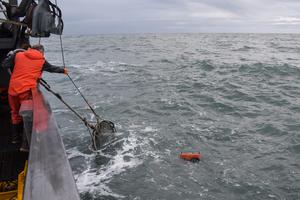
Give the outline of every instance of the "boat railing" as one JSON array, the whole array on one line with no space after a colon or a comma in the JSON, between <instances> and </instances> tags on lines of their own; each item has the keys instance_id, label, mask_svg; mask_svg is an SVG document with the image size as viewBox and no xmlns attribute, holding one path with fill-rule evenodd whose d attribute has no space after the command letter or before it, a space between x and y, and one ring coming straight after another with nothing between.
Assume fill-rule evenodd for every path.
<instances>
[{"instance_id":1,"label":"boat railing","mask_svg":"<svg viewBox=\"0 0 300 200\"><path fill-rule=\"evenodd\" d=\"M41 200L39 199L48 200L58 199L67 200L73 200L80 199L72 172L66 153L62 139L59 133L58 128L49 104L42 93L39 89L33 89L32 92L33 97L32 114L33 114L32 129L29 158L28 167L25 184L24 195L24 200Z\"/></svg>"}]
</instances>

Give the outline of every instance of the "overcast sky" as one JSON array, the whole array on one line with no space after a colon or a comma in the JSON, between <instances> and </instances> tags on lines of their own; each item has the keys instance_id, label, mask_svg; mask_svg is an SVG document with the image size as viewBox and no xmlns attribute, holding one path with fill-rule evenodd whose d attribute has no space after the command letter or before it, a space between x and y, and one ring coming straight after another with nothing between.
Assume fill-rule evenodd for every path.
<instances>
[{"instance_id":1,"label":"overcast sky","mask_svg":"<svg viewBox=\"0 0 300 200\"><path fill-rule=\"evenodd\" d=\"M300 33L300 0L57 0L58 4L61 8L63 12L63 18L65 22L65 34L77 34L118 33L162 33L169 32L173 33L180 32L283 32Z\"/></svg>"}]
</instances>

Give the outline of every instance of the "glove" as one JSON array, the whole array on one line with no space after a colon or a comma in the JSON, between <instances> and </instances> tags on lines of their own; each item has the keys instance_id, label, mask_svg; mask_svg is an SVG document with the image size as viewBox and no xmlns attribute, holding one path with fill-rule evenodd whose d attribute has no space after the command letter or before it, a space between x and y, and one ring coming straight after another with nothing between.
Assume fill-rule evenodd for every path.
<instances>
[{"instance_id":1,"label":"glove","mask_svg":"<svg viewBox=\"0 0 300 200\"><path fill-rule=\"evenodd\" d=\"M64 74L67 75L68 75L68 71L66 67L64 69Z\"/></svg>"}]
</instances>

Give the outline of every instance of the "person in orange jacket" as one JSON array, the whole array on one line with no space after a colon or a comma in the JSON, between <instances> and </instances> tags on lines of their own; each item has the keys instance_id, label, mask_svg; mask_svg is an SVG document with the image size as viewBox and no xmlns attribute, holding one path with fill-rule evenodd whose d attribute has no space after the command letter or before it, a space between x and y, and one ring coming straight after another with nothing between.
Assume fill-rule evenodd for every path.
<instances>
[{"instance_id":1,"label":"person in orange jacket","mask_svg":"<svg viewBox=\"0 0 300 200\"><path fill-rule=\"evenodd\" d=\"M21 138L23 131L23 127L22 118L19 114L19 111L22 101L32 99L31 89L36 88L44 70L53 73L62 73L67 74L68 72L66 68L52 65L45 60L44 55L44 47L41 45L35 45L25 51L20 51L6 59L3 63L3 67L8 68L12 68L13 65L8 92L9 96L8 97L11 110L12 130L12 143L16 144L21 142ZM22 149L23 145L22 143L21 151L23 149L27 150L27 147Z\"/></svg>"}]
</instances>

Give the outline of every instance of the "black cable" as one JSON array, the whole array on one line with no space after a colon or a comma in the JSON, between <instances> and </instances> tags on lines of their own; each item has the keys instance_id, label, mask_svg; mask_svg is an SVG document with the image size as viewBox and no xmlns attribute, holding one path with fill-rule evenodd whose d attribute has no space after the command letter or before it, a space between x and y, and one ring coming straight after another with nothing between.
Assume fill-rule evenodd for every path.
<instances>
[{"instance_id":1,"label":"black cable","mask_svg":"<svg viewBox=\"0 0 300 200\"><path fill-rule=\"evenodd\" d=\"M42 79L41 78L40 83L46 90L50 92L56 97L72 111L78 118L82 120L85 125L89 128L93 129L94 131L95 127L87 122L86 118L83 117L76 111L66 102L63 99L60 94L53 91L49 85L45 80Z\"/></svg>"},{"instance_id":2,"label":"black cable","mask_svg":"<svg viewBox=\"0 0 300 200\"><path fill-rule=\"evenodd\" d=\"M99 120L100 118L100 116L96 113L87 100L81 92L73 80L68 73L67 75L70 80L81 96L89 107L90 109ZM64 52L62 42L62 37L60 34L60 41L62 56L63 64L65 68L65 63Z\"/></svg>"},{"instance_id":3,"label":"black cable","mask_svg":"<svg viewBox=\"0 0 300 200\"><path fill-rule=\"evenodd\" d=\"M90 109L97 118L97 119L101 119L99 115L96 113L87 100L81 92L73 80L68 73L67 75L70 80L81 96L86 103L88 105ZM64 52L62 41L62 37L60 34L59 38L60 36L60 43L62 55L63 66L65 67L65 63Z\"/></svg>"},{"instance_id":4,"label":"black cable","mask_svg":"<svg viewBox=\"0 0 300 200\"><path fill-rule=\"evenodd\" d=\"M50 92L56 97L64 104L80 119L81 119L87 128L91 138L92 142L92 143L94 150L97 150L96 140L95 135L96 137L95 130L96 132L96 127L92 125L87 122L86 118L83 117L69 105L62 99L61 95L53 91L50 86L44 79L40 79L40 83L46 90ZM89 130L92 129L93 131Z\"/></svg>"},{"instance_id":5,"label":"black cable","mask_svg":"<svg viewBox=\"0 0 300 200\"><path fill-rule=\"evenodd\" d=\"M87 100L81 92L73 80L68 73L67 75L70 80L81 96L86 103L89 107L90 109L96 117L98 121L103 119L100 118L100 117L91 106ZM60 41L60 43L62 58L64 68L66 66L65 63L64 51L63 46L62 37L63 36L59 35ZM55 3L57 7L57 0L55 0Z\"/></svg>"},{"instance_id":6,"label":"black cable","mask_svg":"<svg viewBox=\"0 0 300 200\"><path fill-rule=\"evenodd\" d=\"M99 121L100 120L101 120L100 116L98 115L88 102L87 100L76 85L72 78L67 74L68 77L75 87L80 94L81 96L89 107L90 109Z\"/></svg>"}]
</instances>

